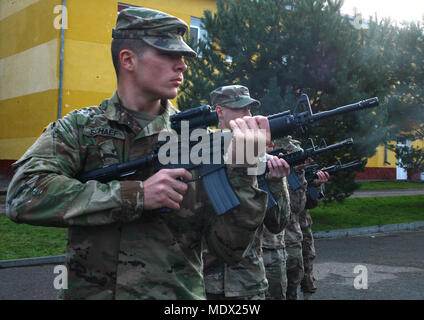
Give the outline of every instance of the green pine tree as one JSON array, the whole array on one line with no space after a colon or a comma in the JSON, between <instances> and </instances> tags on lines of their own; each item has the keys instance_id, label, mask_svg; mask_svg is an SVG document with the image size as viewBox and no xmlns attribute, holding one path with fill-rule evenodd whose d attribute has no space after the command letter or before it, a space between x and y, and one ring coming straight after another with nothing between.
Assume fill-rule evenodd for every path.
<instances>
[{"instance_id":1,"label":"green pine tree","mask_svg":"<svg viewBox=\"0 0 424 320\"><path fill-rule=\"evenodd\" d=\"M248 87L252 97L263 102L259 113L270 114L294 109L297 100L303 92L309 96L313 112L320 112L375 96L379 97L380 107L323 121L318 127L311 128L303 135L299 132L292 135L297 139L302 139L304 147L308 147L308 137L317 142L324 138L329 145L353 136L355 143L353 147L319 158L319 163L326 166L334 164L338 158L343 162L374 156L377 147L391 137L387 99L399 79L392 66L397 56L398 29L388 20L370 20L366 29L357 28L348 17L343 16L340 11L343 2L339 0L263 0L259 1L241 0L217 0L217 10L215 14L205 10L202 22L207 33L206 40L198 43L197 48L200 58L187 60L190 69L182 90L184 94L177 100L180 108L197 107L199 103L208 101L210 92L217 87L230 84L240 84ZM349 172L341 178L335 179L327 188L328 199L342 199L352 193L356 187L353 172Z\"/></svg>"}]
</instances>

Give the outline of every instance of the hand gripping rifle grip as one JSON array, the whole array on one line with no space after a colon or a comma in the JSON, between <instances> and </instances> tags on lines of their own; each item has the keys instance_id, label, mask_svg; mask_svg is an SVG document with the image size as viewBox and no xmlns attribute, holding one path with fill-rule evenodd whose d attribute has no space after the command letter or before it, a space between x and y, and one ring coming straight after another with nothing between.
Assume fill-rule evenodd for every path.
<instances>
[{"instance_id":1,"label":"hand gripping rifle grip","mask_svg":"<svg viewBox=\"0 0 424 320\"><path fill-rule=\"evenodd\" d=\"M207 195L217 215L221 215L240 205L240 202L229 183L224 167L218 170L207 174L203 176L202 181ZM165 207L154 210L155 213L162 214L168 214L173 212L173 210Z\"/></svg>"}]
</instances>

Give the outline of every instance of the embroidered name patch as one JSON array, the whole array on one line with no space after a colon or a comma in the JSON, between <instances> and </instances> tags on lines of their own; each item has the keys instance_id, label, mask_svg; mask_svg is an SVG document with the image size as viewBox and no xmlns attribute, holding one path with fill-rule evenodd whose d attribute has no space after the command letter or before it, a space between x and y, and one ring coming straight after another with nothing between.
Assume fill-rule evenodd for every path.
<instances>
[{"instance_id":1,"label":"embroidered name patch","mask_svg":"<svg viewBox=\"0 0 424 320\"><path fill-rule=\"evenodd\" d=\"M125 139L124 133L120 131L113 129L109 127L97 127L93 128L89 127L85 127L83 131L84 135L89 136L104 136L116 138L121 139Z\"/></svg>"}]
</instances>

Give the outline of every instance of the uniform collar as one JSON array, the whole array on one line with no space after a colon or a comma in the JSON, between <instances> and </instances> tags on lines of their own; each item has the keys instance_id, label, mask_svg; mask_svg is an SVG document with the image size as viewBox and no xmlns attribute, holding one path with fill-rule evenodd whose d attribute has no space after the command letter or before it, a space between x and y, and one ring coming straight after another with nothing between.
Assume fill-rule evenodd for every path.
<instances>
[{"instance_id":1,"label":"uniform collar","mask_svg":"<svg viewBox=\"0 0 424 320\"><path fill-rule=\"evenodd\" d=\"M137 122L131 114L126 111L121 102L118 96L117 91L115 91L111 98L103 101L101 107L105 109L104 115L108 120L117 122L122 125L125 125L131 129L137 136L137 138L141 137L150 136L159 132L164 129L170 129L170 122L169 117L173 114L177 113L177 111L169 100L163 101L164 111L162 114L157 117L143 129L141 129Z\"/></svg>"}]
</instances>

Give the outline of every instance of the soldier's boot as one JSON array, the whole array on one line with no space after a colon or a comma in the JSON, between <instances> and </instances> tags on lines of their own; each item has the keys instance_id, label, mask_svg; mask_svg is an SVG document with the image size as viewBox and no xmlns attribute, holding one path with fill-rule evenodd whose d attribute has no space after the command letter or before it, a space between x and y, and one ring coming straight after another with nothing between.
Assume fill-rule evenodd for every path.
<instances>
[{"instance_id":1,"label":"soldier's boot","mask_svg":"<svg viewBox=\"0 0 424 320\"><path fill-rule=\"evenodd\" d=\"M286 300L297 300L298 298L297 289L299 288L296 286L288 285L287 287L286 296Z\"/></svg>"},{"instance_id":2,"label":"soldier's boot","mask_svg":"<svg viewBox=\"0 0 424 320\"><path fill-rule=\"evenodd\" d=\"M309 292L304 292L303 295L303 299L306 300L312 300L312 297L313 293Z\"/></svg>"}]
</instances>

